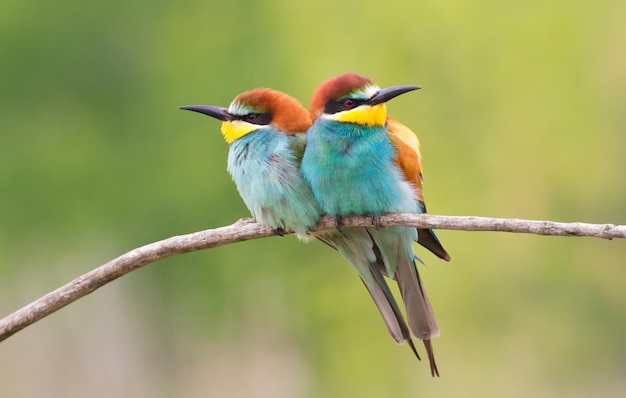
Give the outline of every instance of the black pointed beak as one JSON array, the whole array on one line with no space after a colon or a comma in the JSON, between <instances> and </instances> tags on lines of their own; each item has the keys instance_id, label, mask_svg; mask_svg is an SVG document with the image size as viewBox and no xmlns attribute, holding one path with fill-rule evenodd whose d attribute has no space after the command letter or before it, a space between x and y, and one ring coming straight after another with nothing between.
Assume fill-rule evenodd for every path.
<instances>
[{"instance_id":1,"label":"black pointed beak","mask_svg":"<svg viewBox=\"0 0 626 398\"><path fill-rule=\"evenodd\" d=\"M235 118L230 114L226 108L219 107L215 106L193 105L194 106L180 106L179 109L187 110L196 112L207 115L222 121L231 121Z\"/></svg>"},{"instance_id":2,"label":"black pointed beak","mask_svg":"<svg viewBox=\"0 0 626 398\"><path fill-rule=\"evenodd\" d=\"M371 98L367 103L370 105L375 105L383 103L388 101L402 94L412 91L417 90L422 88L419 86L395 86L383 89L382 89Z\"/></svg>"}]
</instances>

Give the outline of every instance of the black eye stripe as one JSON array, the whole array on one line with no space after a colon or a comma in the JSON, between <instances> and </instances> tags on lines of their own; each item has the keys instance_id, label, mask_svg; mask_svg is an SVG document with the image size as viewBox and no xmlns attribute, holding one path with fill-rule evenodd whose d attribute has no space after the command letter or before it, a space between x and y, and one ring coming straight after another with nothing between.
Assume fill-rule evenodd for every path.
<instances>
[{"instance_id":1,"label":"black eye stripe","mask_svg":"<svg viewBox=\"0 0 626 398\"><path fill-rule=\"evenodd\" d=\"M326 102L324 109L324 114L332 114L351 109L355 108L367 102L367 100L350 98L344 98L339 100L330 100ZM346 104L347 100L351 100L353 104Z\"/></svg>"},{"instance_id":2,"label":"black eye stripe","mask_svg":"<svg viewBox=\"0 0 626 398\"><path fill-rule=\"evenodd\" d=\"M273 114L269 113L251 113L244 115L237 115L235 119L239 120L258 125L269 125L272 121Z\"/></svg>"}]
</instances>

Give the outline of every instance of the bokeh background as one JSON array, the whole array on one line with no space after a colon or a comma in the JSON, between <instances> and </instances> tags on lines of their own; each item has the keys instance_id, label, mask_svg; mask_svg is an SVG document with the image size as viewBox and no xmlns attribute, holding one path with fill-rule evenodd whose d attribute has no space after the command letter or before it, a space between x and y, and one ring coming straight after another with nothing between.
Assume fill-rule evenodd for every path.
<instances>
[{"instance_id":1,"label":"bokeh background","mask_svg":"<svg viewBox=\"0 0 626 398\"><path fill-rule=\"evenodd\" d=\"M179 104L227 105L238 92L260 86L274 87L300 98L306 106L317 83L348 70L372 77L379 85L420 84L424 90L390 102L390 112L420 135L425 163L427 203L432 214L472 215L626 224L626 2L622 1L364 1L164 1L114 0L106 2L10 0L0 3L0 314L4 315L130 249L166 237L229 224L249 215L225 169L227 152L217 121L176 109ZM406 346L395 346L362 284L343 259L317 242L303 246L292 236L247 242L172 258L130 274L0 343L0 396L7 397L486 397L623 397L626 390L626 242L495 233L439 231L454 260L446 264L417 248L427 265L422 272L442 328L442 336L434 342L442 378L431 379L426 362L417 362Z\"/></svg>"}]
</instances>

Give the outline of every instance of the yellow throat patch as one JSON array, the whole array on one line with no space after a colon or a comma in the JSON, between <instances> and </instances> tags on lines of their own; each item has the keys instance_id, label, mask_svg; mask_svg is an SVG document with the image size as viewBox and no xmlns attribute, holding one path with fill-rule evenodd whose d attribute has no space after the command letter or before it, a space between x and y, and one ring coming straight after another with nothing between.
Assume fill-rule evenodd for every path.
<instances>
[{"instance_id":1,"label":"yellow throat patch","mask_svg":"<svg viewBox=\"0 0 626 398\"><path fill-rule=\"evenodd\" d=\"M360 125L366 125L372 127L381 127L385 125L387 116L386 111L386 105L383 103L372 106L361 106L354 109L336 113L336 114L329 115L329 119L341 122L352 123Z\"/></svg>"},{"instance_id":2,"label":"yellow throat patch","mask_svg":"<svg viewBox=\"0 0 626 398\"><path fill-rule=\"evenodd\" d=\"M244 136L263 127L261 126L239 120L229 121L223 122L221 127L221 131L227 143L230 144Z\"/></svg>"}]
</instances>

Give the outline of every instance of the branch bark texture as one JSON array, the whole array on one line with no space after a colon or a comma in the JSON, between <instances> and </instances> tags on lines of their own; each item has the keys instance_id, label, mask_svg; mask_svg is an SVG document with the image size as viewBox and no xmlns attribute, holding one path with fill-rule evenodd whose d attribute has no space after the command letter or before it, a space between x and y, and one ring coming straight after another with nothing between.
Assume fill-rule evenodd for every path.
<instances>
[{"instance_id":1,"label":"branch bark texture","mask_svg":"<svg viewBox=\"0 0 626 398\"><path fill-rule=\"evenodd\" d=\"M251 219L241 219L232 225L169 238L134 249L73 280L65 285L49 293L0 320L0 342L28 326L81 298L110 282L132 271L151 263L176 255L274 235L274 231L269 227L256 223ZM380 218L380 225L385 226L408 226L412 227L470 231L488 231L526 233L555 236L585 236L607 239L626 238L626 225L576 223L564 223L548 221L459 216L447 216L404 214L389 214ZM342 218L343 227L373 226L371 216L353 216ZM335 227L335 219L331 217L323 217L316 230L327 230Z\"/></svg>"}]
</instances>

